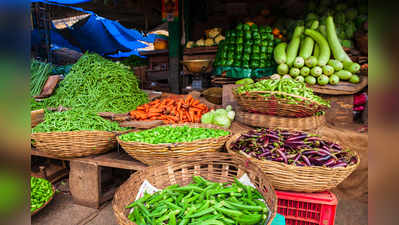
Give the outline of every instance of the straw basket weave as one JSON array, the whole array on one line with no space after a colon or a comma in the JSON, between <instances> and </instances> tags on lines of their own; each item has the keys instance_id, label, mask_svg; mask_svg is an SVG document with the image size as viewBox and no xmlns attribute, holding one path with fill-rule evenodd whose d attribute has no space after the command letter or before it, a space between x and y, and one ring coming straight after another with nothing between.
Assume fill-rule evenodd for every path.
<instances>
[{"instance_id":1,"label":"straw basket weave","mask_svg":"<svg viewBox=\"0 0 399 225\"><path fill-rule=\"evenodd\" d=\"M41 207L32 212L31 211L31 216L35 215L44 208L52 201L56 191L54 185L52 185L53 194L52 195L48 200L48 201L44 203ZM39 178L38 176L37 178ZM41 179L43 179L42 177Z\"/></svg>"},{"instance_id":2,"label":"straw basket weave","mask_svg":"<svg viewBox=\"0 0 399 225\"><path fill-rule=\"evenodd\" d=\"M162 163L167 162L172 159L176 159L185 156L190 156L200 152L212 152L217 151L222 148L231 135L227 135L216 138L200 139L192 142L167 144L151 144L139 142L129 142L123 141L117 136L117 141L128 154L134 158L148 165L153 165ZM173 126L173 127L186 125L195 128L207 128L220 129L227 130L218 126L208 124L190 123L184 123L186 124L164 125L167 126Z\"/></svg>"},{"instance_id":3,"label":"straw basket weave","mask_svg":"<svg viewBox=\"0 0 399 225\"><path fill-rule=\"evenodd\" d=\"M138 191L144 180L146 180L157 188L162 189L172 184L186 185L190 183L193 175L198 175L214 182L234 182L234 178L239 177L246 173L252 182L264 198L270 210L269 218L266 224L270 225L277 212L277 198L274 190L267 179L264 173L253 163L248 161L245 157L232 155L227 153L201 153L188 157L184 157L180 159L171 161L162 165L149 167L144 170L135 173L123 184L119 188L115 194L112 205L117 220L120 225L136 225L127 218L129 209L124 208L129 204L135 201Z\"/></svg>"},{"instance_id":4,"label":"straw basket weave","mask_svg":"<svg viewBox=\"0 0 399 225\"><path fill-rule=\"evenodd\" d=\"M235 119L240 122L247 125L255 127L271 128L290 129L294 129L306 131L315 130L325 125L326 121L325 115L305 117L301 118L297 118L281 117L269 115L253 113L246 112L244 111L236 110L236 114Z\"/></svg>"},{"instance_id":5,"label":"straw basket weave","mask_svg":"<svg viewBox=\"0 0 399 225\"><path fill-rule=\"evenodd\" d=\"M60 158L79 157L104 153L110 150L115 147L116 143L116 138L115 140L116 133L105 131L70 131L68 132L46 132L32 133L31 137L34 141L34 146L37 150Z\"/></svg>"},{"instance_id":6,"label":"straw basket weave","mask_svg":"<svg viewBox=\"0 0 399 225\"><path fill-rule=\"evenodd\" d=\"M320 111L326 110L327 107L307 98L300 96L295 95L282 92L263 91L251 92L243 93L239 94L235 91L238 89L233 89L233 94L236 99L238 104L248 112L259 113L287 117L304 117L311 116ZM283 98L288 96L296 99L295 101L291 99ZM268 94L271 96L264 96L264 94ZM283 96L281 97L275 97L277 96Z\"/></svg>"},{"instance_id":7,"label":"straw basket weave","mask_svg":"<svg viewBox=\"0 0 399 225\"><path fill-rule=\"evenodd\" d=\"M279 190L301 192L318 192L328 190L334 188L351 174L358 166L360 162L359 155L355 152L352 153L357 157L357 164L344 167L331 168L318 166L306 167L301 167L273 161L269 160L260 160L247 156L249 160L259 166L263 171L272 184L275 189ZM236 155L243 155L231 149L231 146L242 134L236 134L226 143L226 147L229 153Z\"/></svg>"}]
</instances>

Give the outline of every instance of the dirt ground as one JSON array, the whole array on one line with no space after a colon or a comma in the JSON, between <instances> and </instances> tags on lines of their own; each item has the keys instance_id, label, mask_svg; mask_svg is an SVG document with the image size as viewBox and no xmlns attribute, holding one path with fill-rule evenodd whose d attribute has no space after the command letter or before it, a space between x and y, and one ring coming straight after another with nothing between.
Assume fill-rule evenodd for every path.
<instances>
[{"instance_id":1,"label":"dirt ground","mask_svg":"<svg viewBox=\"0 0 399 225\"><path fill-rule=\"evenodd\" d=\"M105 203L100 209L94 209L74 204L71 196L68 190L67 180L65 180L56 184L58 192L53 200L49 205L36 215L32 217L32 225L118 225L112 209L112 205L110 201ZM340 199L337 207L335 225L368 225L368 204L357 200L346 200Z\"/></svg>"}]
</instances>

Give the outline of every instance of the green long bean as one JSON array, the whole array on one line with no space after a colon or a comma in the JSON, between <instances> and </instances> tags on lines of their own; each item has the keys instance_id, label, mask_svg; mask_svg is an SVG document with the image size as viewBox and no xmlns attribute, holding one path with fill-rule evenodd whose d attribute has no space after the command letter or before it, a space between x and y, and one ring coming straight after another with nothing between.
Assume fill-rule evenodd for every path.
<instances>
[{"instance_id":1,"label":"green long bean","mask_svg":"<svg viewBox=\"0 0 399 225\"><path fill-rule=\"evenodd\" d=\"M70 71L65 78L60 84L54 95L46 100L45 105L52 107L57 107L61 105L65 107L76 108L82 108L96 112L110 112L121 113L133 110L138 106L148 102L147 94L139 89L137 79L127 66L117 62L113 62L104 58L97 54L85 53L72 67Z\"/></svg>"},{"instance_id":2,"label":"green long bean","mask_svg":"<svg viewBox=\"0 0 399 225\"><path fill-rule=\"evenodd\" d=\"M116 131L127 130L127 128L123 128L119 126L117 122L113 122L106 120L99 116L95 113L90 111L79 109L77 110L75 109L62 112L46 112L45 114L44 121L32 129L32 133L43 132L69 131L95 130L102 131Z\"/></svg>"}]
</instances>

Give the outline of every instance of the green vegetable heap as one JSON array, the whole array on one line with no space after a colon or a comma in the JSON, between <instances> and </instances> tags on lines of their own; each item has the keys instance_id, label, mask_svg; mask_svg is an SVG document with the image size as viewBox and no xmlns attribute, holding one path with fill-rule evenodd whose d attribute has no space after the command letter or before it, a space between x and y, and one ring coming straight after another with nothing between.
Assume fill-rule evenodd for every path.
<instances>
[{"instance_id":1,"label":"green vegetable heap","mask_svg":"<svg viewBox=\"0 0 399 225\"><path fill-rule=\"evenodd\" d=\"M184 225L188 224L192 225L209 224L217 225L232 224L243 224L247 225L264 224L269 214L268 206L262 201L263 197L254 187L244 185L235 178L235 182L230 185L212 182L205 179L199 176L193 176L193 183L186 186L172 185L151 195L146 193L139 199L126 207L133 210L128 216L129 219L137 224L180 224Z\"/></svg>"},{"instance_id":2,"label":"green vegetable heap","mask_svg":"<svg viewBox=\"0 0 399 225\"><path fill-rule=\"evenodd\" d=\"M268 79L262 80L253 84L246 85L238 87L236 90L238 94L249 92L264 91L282 92L299 96L312 100L319 103L323 105L330 106L329 102L314 94L312 89L307 87L303 82L297 81L293 79L288 77L289 78L283 78L274 80L272 79ZM290 96L274 94L275 97L286 98L292 99L295 103L295 98ZM270 96L270 93L261 93L260 95L266 96Z\"/></svg>"},{"instance_id":3,"label":"green vegetable heap","mask_svg":"<svg viewBox=\"0 0 399 225\"><path fill-rule=\"evenodd\" d=\"M60 112L46 112L45 115L44 121L32 129L32 133L45 132L79 131L83 130L92 131L96 130L99 131L113 131L128 130L119 126L117 122L113 122L106 120L99 116L95 113L90 111L79 109L73 109L68 111Z\"/></svg>"},{"instance_id":4,"label":"green vegetable heap","mask_svg":"<svg viewBox=\"0 0 399 225\"><path fill-rule=\"evenodd\" d=\"M132 132L120 136L121 141L130 141L147 143L151 144L174 143L192 142L199 139L216 138L221 136L225 136L230 134L229 132L221 129L198 128L194 128L187 126L179 126L175 127L169 126L162 126L142 131L138 132Z\"/></svg>"},{"instance_id":5,"label":"green vegetable heap","mask_svg":"<svg viewBox=\"0 0 399 225\"><path fill-rule=\"evenodd\" d=\"M120 63L116 63L109 60L105 59L97 54L85 53L73 66L67 76L60 84L54 95L46 100L47 106L57 107L61 105L65 107L78 108L82 108L90 110L94 112L108 112L123 113L136 108L136 107L145 103L148 101L147 96L144 92L139 89L137 80L128 67Z\"/></svg>"},{"instance_id":6,"label":"green vegetable heap","mask_svg":"<svg viewBox=\"0 0 399 225\"><path fill-rule=\"evenodd\" d=\"M33 212L38 209L49 200L54 193L52 187L51 183L44 179L33 177L31 177L31 212Z\"/></svg>"},{"instance_id":7,"label":"green vegetable heap","mask_svg":"<svg viewBox=\"0 0 399 225\"><path fill-rule=\"evenodd\" d=\"M226 39L219 44L219 48L215 62L215 66L221 66L238 67L255 69L260 68L268 68L275 65L272 55L275 44L281 40L279 39L274 39L271 27L258 27L255 23L251 26L247 24L239 24L235 29L227 32L226 35Z\"/></svg>"},{"instance_id":8,"label":"green vegetable heap","mask_svg":"<svg viewBox=\"0 0 399 225\"><path fill-rule=\"evenodd\" d=\"M212 124L226 128L229 128L235 116L235 113L230 105L229 105L225 108L227 109L222 109L212 110L205 114L201 116L201 123L206 124Z\"/></svg>"}]
</instances>

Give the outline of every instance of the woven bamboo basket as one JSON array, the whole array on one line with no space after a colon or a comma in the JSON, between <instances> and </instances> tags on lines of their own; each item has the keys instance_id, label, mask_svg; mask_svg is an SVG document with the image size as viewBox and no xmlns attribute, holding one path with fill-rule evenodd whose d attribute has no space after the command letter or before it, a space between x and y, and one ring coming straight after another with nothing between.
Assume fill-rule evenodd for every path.
<instances>
[{"instance_id":1,"label":"woven bamboo basket","mask_svg":"<svg viewBox=\"0 0 399 225\"><path fill-rule=\"evenodd\" d=\"M31 137L34 141L34 146L39 151L58 157L63 158L80 157L104 153L110 150L116 146L116 133L112 132L104 131L71 131L67 132L48 132L32 133Z\"/></svg>"},{"instance_id":2,"label":"woven bamboo basket","mask_svg":"<svg viewBox=\"0 0 399 225\"><path fill-rule=\"evenodd\" d=\"M269 115L253 113L245 112L247 111L236 110L236 115L234 119L244 124L255 127L272 128L291 129L295 129L304 131L308 131L315 130L322 126L326 125L326 120L325 115L305 117L299 118L281 117Z\"/></svg>"},{"instance_id":3,"label":"woven bamboo basket","mask_svg":"<svg viewBox=\"0 0 399 225\"><path fill-rule=\"evenodd\" d=\"M32 212L31 211L31 216L33 216L40 212L43 208L44 208L53 200L56 190L53 184L52 186L53 193L52 196L48 199L49 200L45 203L39 208ZM38 176L37 178L39 178Z\"/></svg>"},{"instance_id":4,"label":"woven bamboo basket","mask_svg":"<svg viewBox=\"0 0 399 225\"><path fill-rule=\"evenodd\" d=\"M274 190L267 179L264 173L253 163L248 161L245 157L232 155L227 153L199 153L192 156L174 160L162 165L149 167L144 170L135 173L123 184L119 188L115 193L112 205L117 220L120 225L136 225L126 217L130 211L124 207L135 201L138 190L145 179L157 188L162 189L172 184L186 185L190 183L193 175L199 175L214 182L227 182L232 183L236 177L240 177L246 173L249 177L251 181L256 187L262 195L270 210L269 217L266 224L270 225L276 214L277 210L277 198Z\"/></svg>"},{"instance_id":5,"label":"woven bamboo basket","mask_svg":"<svg viewBox=\"0 0 399 225\"><path fill-rule=\"evenodd\" d=\"M183 156L191 156L198 153L203 152L214 152L220 150L224 145L231 135L221 136L223 137L214 138L202 139L191 142L184 143L162 144L151 144L139 142L128 142L122 141L117 135L117 141L128 154L134 158L148 165L153 165L167 162L172 159L177 159ZM166 126L182 126L186 125L191 127L198 128L200 127L205 128L221 129L229 131L230 133L232 132L228 130L217 126L208 124L192 123L185 123L186 124L163 125Z\"/></svg>"},{"instance_id":6,"label":"woven bamboo basket","mask_svg":"<svg viewBox=\"0 0 399 225\"><path fill-rule=\"evenodd\" d=\"M300 96L295 95L282 92L262 91L250 92L239 94L235 91L238 89L234 88L233 92L238 104L244 109L249 112L266 114L278 116L289 117L303 117L312 116L319 111L323 111L327 109L327 107L307 98ZM284 96L289 96L295 98L296 100L291 100L284 98L276 97L277 95ZM264 96L261 94L270 94L270 96Z\"/></svg>"},{"instance_id":7,"label":"woven bamboo basket","mask_svg":"<svg viewBox=\"0 0 399 225\"><path fill-rule=\"evenodd\" d=\"M266 160L259 160L246 155L249 160L259 166L263 171L272 184L274 188L278 190L300 192L320 192L334 188L344 180L359 166L360 160L359 156L356 152L352 152L358 159L356 164L344 168L342 167L332 168L317 166L307 167L303 167L285 164L285 163ZM236 155L244 155L231 149L231 144L235 142L242 134L236 134L226 143L226 147L229 153Z\"/></svg>"}]
</instances>

